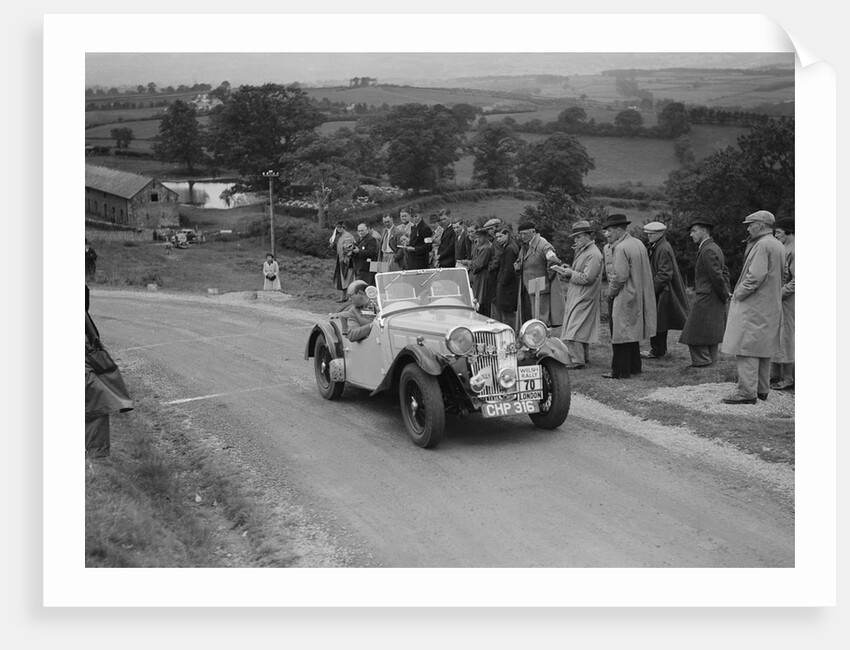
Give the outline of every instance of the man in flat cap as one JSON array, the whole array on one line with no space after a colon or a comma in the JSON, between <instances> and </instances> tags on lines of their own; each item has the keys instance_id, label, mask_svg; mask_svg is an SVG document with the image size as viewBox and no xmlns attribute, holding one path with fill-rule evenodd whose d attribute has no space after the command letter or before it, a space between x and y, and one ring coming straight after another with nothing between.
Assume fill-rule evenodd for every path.
<instances>
[{"instance_id":1,"label":"man in flat cap","mask_svg":"<svg viewBox=\"0 0 850 650\"><path fill-rule=\"evenodd\" d=\"M782 317L780 327L780 341L779 350L773 360L771 371L771 388L777 390L787 390L794 387L795 338L795 231L793 218L784 218L776 221L774 225L774 237L783 244L785 251L785 261L783 274L782 295Z\"/></svg>"},{"instance_id":2,"label":"man in flat cap","mask_svg":"<svg viewBox=\"0 0 850 650\"><path fill-rule=\"evenodd\" d=\"M669 330L680 330L684 327L689 310L689 301L684 283L671 245L666 238L666 225L657 221L644 224L644 233L649 241L647 247L653 279L653 283L656 301L656 334L650 338L650 350L640 354L644 359L660 359L667 354L667 334Z\"/></svg>"},{"instance_id":3,"label":"man in flat cap","mask_svg":"<svg viewBox=\"0 0 850 650\"><path fill-rule=\"evenodd\" d=\"M520 313L522 323L535 317L532 293L529 289L529 282L539 278L544 278L544 288L539 292L538 318L549 327L561 326L563 322L564 303L563 294L557 274L551 267L561 263L551 243L537 233L536 226L533 222L525 221L518 225L518 233L521 244L520 256L515 264L515 268L521 277Z\"/></svg>"},{"instance_id":4,"label":"man in flat cap","mask_svg":"<svg viewBox=\"0 0 850 650\"><path fill-rule=\"evenodd\" d=\"M782 309L781 296L785 253L783 245L773 236L774 215L766 210L759 210L747 216L743 223L747 225L748 237L742 271L731 297L729 313L721 349L723 353L735 355L737 359L737 391L722 400L726 404L755 404L757 398L764 400L768 398L771 359L778 351Z\"/></svg>"},{"instance_id":5,"label":"man in flat cap","mask_svg":"<svg viewBox=\"0 0 850 650\"><path fill-rule=\"evenodd\" d=\"M599 341L600 306L603 256L594 240L595 230L588 221L579 221L573 224L571 234L574 240L574 257L572 265L553 266L567 285L564 322L560 338L565 341L572 361L567 367L571 369L582 369L589 361L589 345Z\"/></svg>"},{"instance_id":6,"label":"man in flat cap","mask_svg":"<svg viewBox=\"0 0 850 650\"><path fill-rule=\"evenodd\" d=\"M679 341L689 347L692 367L706 367L716 363L718 348L723 339L726 322L726 304L731 296L729 272L726 266L724 253L711 236L713 222L706 218L698 217L691 220L689 227L689 236L698 247L695 263L694 299Z\"/></svg>"},{"instance_id":7,"label":"man in flat cap","mask_svg":"<svg viewBox=\"0 0 850 650\"><path fill-rule=\"evenodd\" d=\"M603 224L602 229L608 243L604 247L605 268L608 284L609 327L611 331L612 351L611 372L603 374L604 378L625 379L642 371L640 351L640 342L656 334L656 308L652 272L646 248L641 241L631 236L626 229L630 222L624 214L611 214Z\"/></svg>"}]
</instances>

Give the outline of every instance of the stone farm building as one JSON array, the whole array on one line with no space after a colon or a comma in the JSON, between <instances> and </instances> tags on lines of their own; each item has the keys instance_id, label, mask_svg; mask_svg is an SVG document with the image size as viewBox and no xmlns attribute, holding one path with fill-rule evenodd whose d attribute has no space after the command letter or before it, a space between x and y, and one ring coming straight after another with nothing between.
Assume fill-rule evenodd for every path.
<instances>
[{"instance_id":1,"label":"stone farm building","mask_svg":"<svg viewBox=\"0 0 850 650\"><path fill-rule=\"evenodd\" d=\"M178 202L178 194L154 178L93 165L86 165L85 207L86 219L144 229L179 227Z\"/></svg>"}]
</instances>

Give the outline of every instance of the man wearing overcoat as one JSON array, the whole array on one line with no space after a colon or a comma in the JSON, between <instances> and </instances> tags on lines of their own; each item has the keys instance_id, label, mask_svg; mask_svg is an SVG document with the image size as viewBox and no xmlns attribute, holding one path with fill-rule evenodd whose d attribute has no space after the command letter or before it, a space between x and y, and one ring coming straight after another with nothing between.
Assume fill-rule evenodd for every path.
<instances>
[{"instance_id":1,"label":"man wearing overcoat","mask_svg":"<svg viewBox=\"0 0 850 650\"><path fill-rule=\"evenodd\" d=\"M726 266L724 253L710 235L714 224L709 218L696 217L689 223L689 236L698 247L695 263L694 297L686 322L679 339L680 343L688 345L690 354L692 367L706 367L716 363L718 348L723 339L726 321L726 304L731 296L729 272Z\"/></svg>"},{"instance_id":2,"label":"man wearing overcoat","mask_svg":"<svg viewBox=\"0 0 850 650\"><path fill-rule=\"evenodd\" d=\"M579 221L573 224L571 234L574 239L574 257L572 265L555 267L557 271L567 283L565 314L563 327L560 338L565 341L570 355L570 369L582 369L589 361L589 345L599 340L601 286L603 261L603 256L594 240L595 228L587 221Z\"/></svg>"},{"instance_id":3,"label":"man wearing overcoat","mask_svg":"<svg viewBox=\"0 0 850 650\"><path fill-rule=\"evenodd\" d=\"M496 280L495 299L494 303L497 307L501 322L512 326L517 333L520 325L517 321L517 298L519 290L519 280L514 265L519 255L519 247L514 240L508 227L504 226L497 230L496 237L501 250L501 258L498 268L498 272Z\"/></svg>"},{"instance_id":4,"label":"man wearing overcoat","mask_svg":"<svg viewBox=\"0 0 850 650\"><path fill-rule=\"evenodd\" d=\"M518 229L519 238L522 243L519 258L515 265L521 277L521 309L523 323L534 316L534 296L529 290L529 282L539 278L545 278L544 288L540 292L538 318L549 327L561 326L563 322L564 306L563 293L556 272L549 269L560 262L552 244L536 232L536 225L532 222L527 221L519 224Z\"/></svg>"},{"instance_id":5,"label":"man wearing overcoat","mask_svg":"<svg viewBox=\"0 0 850 650\"><path fill-rule=\"evenodd\" d=\"M603 247L608 288L609 325L611 331L612 351L612 361L611 372L603 374L604 378L625 379L641 372L640 341L655 335L656 324L656 308L652 273L646 248L642 242L629 234L626 229L630 222L624 214L611 214L603 224L602 229L608 243Z\"/></svg>"},{"instance_id":6,"label":"man wearing overcoat","mask_svg":"<svg viewBox=\"0 0 850 650\"><path fill-rule=\"evenodd\" d=\"M351 254L355 246L354 236L346 228L344 222L338 220L330 237L329 244L336 252L336 261L333 278L334 285L340 292L340 296L335 302L347 302L346 289L354 278L354 274L351 261Z\"/></svg>"},{"instance_id":7,"label":"man wearing overcoat","mask_svg":"<svg viewBox=\"0 0 850 650\"><path fill-rule=\"evenodd\" d=\"M755 404L757 398L764 400L768 398L771 359L778 351L782 308L782 290L785 255L784 247L773 235L774 215L766 210L759 210L747 216L744 221L749 234L742 271L731 297L728 319L720 352L736 356L738 377L737 391L721 400L728 404Z\"/></svg>"},{"instance_id":8,"label":"man wearing overcoat","mask_svg":"<svg viewBox=\"0 0 850 650\"><path fill-rule=\"evenodd\" d=\"M657 221L644 224L644 232L648 239L647 249L653 276L653 282L656 301L656 334L650 338L650 350L640 354L644 359L659 359L667 354L667 335L669 330L680 330L684 327L689 311L689 301L684 283L672 247L666 238L666 225Z\"/></svg>"}]
</instances>

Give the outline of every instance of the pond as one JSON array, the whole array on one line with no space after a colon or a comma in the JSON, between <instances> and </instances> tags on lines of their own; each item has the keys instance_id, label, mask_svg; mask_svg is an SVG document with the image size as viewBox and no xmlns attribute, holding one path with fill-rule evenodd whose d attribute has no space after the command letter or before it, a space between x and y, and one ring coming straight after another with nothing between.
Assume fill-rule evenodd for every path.
<instances>
[{"instance_id":1,"label":"pond","mask_svg":"<svg viewBox=\"0 0 850 650\"><path fill-rule=\"evenodd\" d=\"M224 209L253 204L267 200L266 196L254 194L237 194L230 198L229 202L225 202L220 196L222 192L232 187L233 183L204 181L190 182L186 181L176 182L166 182L162 184L179 194L178 201L183 204L188 204L201 208Z\"/></svg>"}]
</instances>

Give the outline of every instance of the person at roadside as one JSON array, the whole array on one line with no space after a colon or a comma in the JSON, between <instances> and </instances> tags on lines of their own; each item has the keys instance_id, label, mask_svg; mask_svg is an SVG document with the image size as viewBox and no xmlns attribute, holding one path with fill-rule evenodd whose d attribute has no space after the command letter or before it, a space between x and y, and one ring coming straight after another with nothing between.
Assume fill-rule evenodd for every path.
<instances>
[{"instance_id":1,"label":"person at roadside","mask_svg":"<svg viewBox=\"0 0 850 650\"><path fill-rule=\"evenodd\" d=\"M684 282L671 245L666 238L667 225L656 221L644 224L644 233L649 241L647 247L653 279L653 283L656 301L656 334L650 338L650 351L640 352L643 359L660 359L667 354L668 330L681 330L686 322L689 310L689 301Z\"/></svg>"},{"instance_id":2,"label":"person at roadside","mask_svg":"<svg viewBox=\"0 0 850 650\"><path fill-rule=\"evenodd\" d=\"M336 263L334 269L333 280L335 288L340 291L340 296L335 302L342 303L347 301L346 289L354 278L354 274L351 259L351 255L355 245L354 236L347 229L343 221L338 221L331 236L329 243L336 253Z\"/></svg>"},{"instance_id":3,"label":"person at roadside","mask_svg":"<svg viewBox=\"0 0 850 650\"><path fill-rule=\"evenodd\" d=\"M432 249L432 233L431 229L423 219L421 213L417 211L411 216L411 225L409 239L405 247L407 254L407 269L424 269L428 268L429 256Z\"/></svg>"},{"instance_id":4,"label":"person at roadside","mask_svg":"<svg viewBox=\"0 0 850 650\"><path fill-rule=\"evenodd\" d=\"M364 313L364 309L371 306L371 301L366 293L366 289L369 285L364 280L355 280L348 287L347 291L351 304L346 315L347 323L347 336L350 341L355 342L368 338L375 317L374 314Z\"/></svg>"},{"instance_id":5,"label":"person at roadside","mask_svg":"<svg viewBox=\"0 0 850 650\"><path fill-rule=\"evenodd\" d=\"M519 247L512 235L510 228L503 226L496 233L496 239L499 243L501 259L498 266L498 271L496 279L495 298L494 303L498 309L500 321L512 327L518 333L520 325L517 320L517 306L519 290L519 280L514 266L519 256Z\"/></svg>"},{"instance_id":6,"label":"person at roadside","mask_svg":"<svg viewBox=\"0 0 850 650\"><path fill-rule=\"evenodd\" d=\"M99 332L89 313L90 292L86 284L85 291L85 452L87 458L109 457L111 444L110 415L114 413L131 411L134 406L119 369L114 363L108 368L103 367L97 351L104 349L100 340Z\"/></svg>"},{"instance_id":7,"label":"person at roadside","mask_svg":"<svg viewBox=\"0 0 850 650\"><path fill-rule=\"evenodd\" d=\"M492 249L489 267L491 294L490 316L495 319L503 322L502 314L496 299L496 291L499 268L501 263L502 253L502 249L500 244L496 235L497 230L502 227L502 223L500 219L496 218L490 218L483 226L483 230L487 232L488 237L492 245Z\"/></svg>"},{"instance_id":8,"label":"person at roadside","mask_svg":"<svg viewBox=\"0 0 850 650\"><path fill-rule=\"evenodd\" d=\"M95 276L97 255L95 249L87 238L85 240L85 273L86 277Z\"/></svg>"},{"instance_id":9,"label":"person at roadside","mask_svg":"<svg viewBox=\"0 0 850 650\"><path fill-rule=\"evenodd\" d=\"M518 234L521 245L519 258L515 264L515 268L521 277L521 318L523 322L536 317L550 327L562 326L564 309L563 293L556 272L550 268L561 263L551 244L537 232L536 225L528 220L518 225ZM544 278L544 285L539 295L538 313L535 317L534 293L529 290L529 283L539 278Z\"/></svg>"},{"instance_id":10,"label":"person at roadside","mask_svg":"<svg viewBox=\"0 0 850 650\"><path fill-rule=\"evenodd\" d=\"M711 236L713 222L707 218L697 217L689 223L689 236L698 247L695 263L694 298L689 310L688 316L679 339L680 343L688 345L691 359L691 367L707 367L716 363L718 348L723 339L726 321L726 304L730 297L730 279L723 252Z\"/></svg>"},{"instance_id":11,"label":"person at roadside","mask_svg":"<svg viewBox=\"0 0 850 650\"><path fill-rule=\"evenodd\" d=\"M437 264L438 254L438 249L440 240L443 233L443 227L440 221L439 214L434 214L430 215L429 220L430 227L432 230L432 248L429 255L429 266L435 268L439 265Z\"/></svg>"},{"instance_id":12,"label":"person at roadside","mask_svg":"<svg viewBox=\"0 0 850 650\"><path fill-rule=\"evenodd\" d=\"M790 218L776 220L774 227L774 235L779 242L783 244L785 251L785 263L783 271L783 283L781 288L782 300L782 315L780 327L780 341L778 353L772 361L771 373L772 379L770 387L775 390L787 390L793 388L795 383L794 369L795 357L795 236L794 219Z\"/></svg>"},{"instance_id":13,"label":"person at roadside","mask_svg":"<svg viewBox=\"0 0 850 650\"><path fill-rule=\"evenodd\" d=\"M456 265L467 266L471 256L472 243L466 225L463 220L458 218L452 221L452 228L455 232L456 237L455 246L455 261Z\"/></svg>"},{"instance_id":14,"label":"person at roadside","mask_svg":"<svg viewBox=\"0 0 850 650\"><path fill-rule=\"evenodd\" d=\"M473 240L472 257L469 270L472 284L473 295L478 304L477 311L485 316L490 316L491 303L492 299L491 295L493 291L489 269L493 248L488 231L480 228L472 236Z\"/></svg>"},{"instance_id":15,"label":"person at roadside","mask_svg":"<svg viewBox=\"0 0 850 650\"><path fill-rule=\"evenodd\" d=\"M456 263L456 240L457 236L455 230L452 226L451 221L450 210L444 209L440 211L439 222L443 230L437 247L436 260L436 266L439 268L448 268L455 267Z\"/></svg>"},{"instance_id":16,"label":"person at roadside","mask_svg":"<svg viewBox=\"0 0 850 650\"><path fill-rule=\"evenodd\" d=\"M755 404L757 399L764 400L768 398L771 361L779 349L780 326L782 314L782 294L785 248L773 235L774 215L767 210L759 210L747 216L743 223L747 225L748 237L746 244L744 263L730 301L729 313L720 352L736 356L737 367L737 390L721 400L727 404Z\"/></svg>"},{"instance_id":17,"label":"person at roadside","mask_svg":"<svg viewBox=\"0 0 850 650\"><path fill-rule=\"evenodd\" d=\"M264 281L263 290L266 291L270 290L277 291L281 290L280 274L279 265L274 256L271 252L267 252L265 258L263 265L263 271Z\"/></svg>"},{"instance_id":18,"label":"person at roadside","mask_svg":"<svg viewBox=\"0 0 850 650\"><path fill-rule=\"evenodd\" d=\"M608 285L607 297L612 347L611 371L601 376L611 379L625 379L642 372L640 341L654 336L656 324L656 308L652 273L647 251L643 243L629 234L626 229L630 222L624 214L610 214L601 227L607 241L603 251Z\"/></svg>"},{"instance_id":19,"label":"person at roadside","mask_svg":"<svg viewBox=\"0 0 850 650\"><path fill-rule=\"evenodd\" d=\"M395 256L398 246L398 240L396 234L396 227L392 215L388 213L382 216L383 231L380 236L379 251L380 261L384 264L387 271L397 271L399 268L395 260Z\"/></svg>"},{"instance_id":20,"label":"person at roadside","mask_svg":"<svg viewBox=\"0 0 850 650\"><path fill-rule=\"evenodd\" d=\"M374 284L375 272L371 270L371 261L378 261L378 241L365 223L359 223L357 230L357 237L351 256L355 278L364 281L368 284Z\"/></svg>"},{"instance_id":21,"label":"person at roadside","mask_svg":"<svg viewBox=\"0 0 850 650\"><path fill-rule=\"evenodd\" d=\"M590 344L599 342L601 285L602 280L603 256L594 240L595 230L588 221L582 220L573 224L572 231L574 256L572 265L563 265L554 267L567 285L564 323L560 337L566 344L570 357L569 369L582 369L589 361Z\"/></svg>"}]
</instances>

